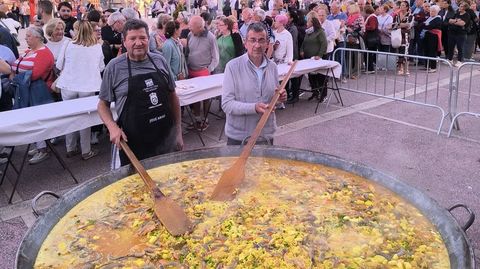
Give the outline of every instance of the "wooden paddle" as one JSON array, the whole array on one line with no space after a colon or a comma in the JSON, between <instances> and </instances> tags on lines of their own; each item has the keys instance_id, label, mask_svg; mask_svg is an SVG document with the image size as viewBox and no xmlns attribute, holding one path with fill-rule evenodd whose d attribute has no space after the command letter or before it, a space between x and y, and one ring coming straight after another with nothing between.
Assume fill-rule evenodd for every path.
<instances>
[{"instance_id":1,"label":"wooden paddle","mask_svg":"<svg viewBox=\"0 0 480 269\"><path fill-rule=\"evenodd\" d=\"M250 138L241 153L239 157L231 167L224 171L211 196L211 199L221 201L229 200L233 199L240 185L243 181L245 177L245 168L246 162L261 132L276 104L280 95L280 91L285 88L286 85L295 68L297 61L295 61L290 68L290 69L281 84L279 90L276 91L268 106L267 110L264 112Z\"/></svg>"},{"instance_id":2,"label":"wooden paddle","mask_svg":"<svg viewBox=\"0 0 480 269\"><path fill-rule=\"evenodd\" d=\"M125 153L151 193L154 204L153 208L156 215L161 222L170 234L177 236L182 235L191 230L191 224L183 209L171 199L165 196L156 185L143 166L136 157L125 141L121 140L121 146Z\"/></svg>"}]
</instances>

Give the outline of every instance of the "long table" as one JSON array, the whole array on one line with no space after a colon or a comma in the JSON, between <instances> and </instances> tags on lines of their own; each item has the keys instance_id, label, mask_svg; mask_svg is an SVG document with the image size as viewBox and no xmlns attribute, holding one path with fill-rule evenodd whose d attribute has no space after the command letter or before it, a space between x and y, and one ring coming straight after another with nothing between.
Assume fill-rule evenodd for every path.
<instances>
[{"instance_id":1,"label":"long table","mask_svg":"<svg viewBox=\"0 0 480 269\"><path fill-rule=\"evenodd\" d=\"M0 112L0 145L5 146L14 146L27 144L52 138L67 134L93 126L102 123L97 111L98 97L95 96L76 99L4 112ZM218 96L222 94L223 73L204 77L194 78L176 82L177 86L176 91L182 107L191 104ZM294 72L293 76L300 76L312 72L317 72L334 77L339 79L341 72L341 65L337 62L333 61L308 59L299 61ZM289 68L288 64L278 65L279 81L285 76Z\"/></svg>"}]
</instances>

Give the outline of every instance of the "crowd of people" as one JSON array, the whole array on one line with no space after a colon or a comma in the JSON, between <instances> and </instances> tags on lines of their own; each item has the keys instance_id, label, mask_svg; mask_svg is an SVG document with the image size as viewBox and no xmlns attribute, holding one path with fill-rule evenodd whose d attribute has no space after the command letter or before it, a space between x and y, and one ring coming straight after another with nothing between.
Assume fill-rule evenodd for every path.
<instances>
[{"instance_id":1,"label":"crowd of people","mask_svg":"<svg viewBox=\"0 0 480 269\"><path fill-rule=\"evenodd\" d=\"M29 25L30 20L27 2L7 8L0 4L0 64L8 63L10 70L2 69L2 94L0 102L0 111L100 94L99 111L114 143L119 144L119 138L128 139L122 128L128 129L131 124L142 124L121 113L126 109L140 111L130 100L170 103L169 110L156 115L159 126L168 126L177 132L162 135L175 138L173 149L163 145L156 152L181 149L183 145L179 117L178 99L174 93L174 81L223 73L231 79L227 93L222 96L222 107L227 115L227 136L232 143L237 144L247 127L236 128L237 117L247 113L262 114L268 101L261 95L262 105L248 108L234 102L235 98L249 98L236 96L239 85L232 85L235 76L258 74L249 82L253 88L274 90L277 84L262 85L264 80L274 74L271 64L289 64L298 59L328 59L342 62L343 74L348 79L357 79L362 72L369 74L377 72L376 55L368 54L364 59L352 52L348 55L332 54L336 48L348 48L432 57L446 57L455 67L466 61L471 61L477 46L479 23L477 4L474 0L433 0L429 2L422 0L355 0L304 1L260 0L226 0L220 4L217 0L193 1L191 12L187 11L184 0L154 0L148 8L149 14L156 22L145 29L137 6L104 10L89 3L85 7L63 1L55 5L47 0L39 0L34 25ZM103 126L95 126L66 136L67 158L79 155L86 161L98 154L90 145L98 142L98 134ZM192 105L194 120L186 129L206 130L209 125L206 115L210 102L206 101ZM308 76L312 94L307 99L324 101L327 95L325 75L315 73ZM287 85L288 98L283 101L290 104L299 102L301 78L291 78ZM147 96L130 96L130 89L143 80L169 88L166 93L147 85L143 90L151 94ZM45 141L39 141L31 152L30 164L38 163L48 158ZM26 28L26 41L29 49L18 55L18 28ZM397 58L397 75L410 75L408 57ZM130 131L131 143L142 144L143 152L152 149L134 131ZM423 61L426 72L437 72L437 61ZM115 102L121 121L115 122L109 110L111 102ZM145 41L149 51L140 58L136 53L142 49ZM30 92L27 87L36 87L37 94L22 98ZM265 58L258 58L259 51ZM282 101L278 108L285 108ZM237 66L228 65L233 61Z\"/></svg>"}]
</instances>

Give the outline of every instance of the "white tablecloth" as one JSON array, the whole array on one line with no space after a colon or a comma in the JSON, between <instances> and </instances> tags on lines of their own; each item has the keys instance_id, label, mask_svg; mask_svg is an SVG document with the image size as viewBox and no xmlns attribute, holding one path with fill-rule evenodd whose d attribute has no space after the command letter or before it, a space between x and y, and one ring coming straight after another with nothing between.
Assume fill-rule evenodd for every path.
<instances>
[{"instance_id":1,"label":"white tablecloth","mask_svg":"<svg viewBox=\"0 0 480 269\"><path fill-rule=\"evenodd\" d=\"M0 145L5 146L13 146L31 143L60 136L93 126L102 123L97 111L98 97L96 96L89 97L65 101L44 105L9 111L0 113ZM221 95L223 79L223 73L210 76L178 81L176 90L180 100L180 104L184 106ZM327 74L327 70L333 70L334 76L339 79L341 72L341 67L339 63L333 61L319 60L308 60L299 61L293 76L298 76L315 71L320 73ZM289 65L278 65L279 77L279 81L283 78L289 70Z\"/></svg>"}]
</instances>

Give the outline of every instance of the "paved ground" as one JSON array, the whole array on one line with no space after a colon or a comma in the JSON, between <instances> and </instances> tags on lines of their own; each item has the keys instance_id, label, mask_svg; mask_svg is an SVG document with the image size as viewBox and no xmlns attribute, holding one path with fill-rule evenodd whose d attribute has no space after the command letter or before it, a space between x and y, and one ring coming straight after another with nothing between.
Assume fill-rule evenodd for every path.
<instances>
[{"instance_id":1,"label":"paved ground","mask_svg":"<svg viewBox=\"0 0 480 269\"><path fill-rule=\"evenodd\" d=\"M440 135L435 134L441 120L441 113L438 109L389 100L341 90L344 106L339 106L333 97L328 108L321 103L318 114L314 114L316 102L306 100L306 93L300 102L281 111L277 111L279 130L275 141L277 145L306 149L334 155L347 159L363 163L397 177L421 190L445 208L458 203L464 203L470 206L476 213L480 215L480 120L473 117L460 118L461 130L455 131L452 137L447 138L446 134L450 122L447 117ZM29 206L31 198L40 191L47 189L62 193L76 186L54 157L50 157L47 161L35 166L27 165L22 180L14 197L14 205L6 204L14 175L12 171L7 171L7 179L0 187L0 268L12 268L14 261L15 253L23 235L35 220ZM349 81L340 86L356 89L359 84L358 90L366 88L368 92L383 91L384 85L387 92L405 95L410 100L436 100L440 107L446 108L448 97L449 72L444 68L427 80L425 71L419 71L404 80L388 73L385 80L381 73L376 76L363 76L357 81ZM82 161L79 157L66 160L79 180L84 182L96 175L109 171L109 141L104 137L97 147L102 152L99 156L88 161ZM219 141L223 121L210 116L210 128L203 134L207 147L225 144L224 137ZM480 82L480 72L475 67L472 77L468 74L461 74L459 103L465 108L470 77L473 85ZM479 220L466 232L476 248L478 264L480 255L480 224ZM202 147L197 136L188 132L185 136L186 151ZM470 98L480 113L480 92L474 87L477 92ZM17 147L14 162L19 164L22 147ZM64 155L65 151L63 142L55 147ZM462 224L466 220L464 215L458 214L459 220Z\"/></svg>"}]
</instances>

